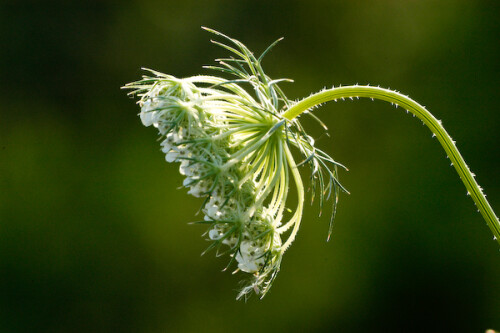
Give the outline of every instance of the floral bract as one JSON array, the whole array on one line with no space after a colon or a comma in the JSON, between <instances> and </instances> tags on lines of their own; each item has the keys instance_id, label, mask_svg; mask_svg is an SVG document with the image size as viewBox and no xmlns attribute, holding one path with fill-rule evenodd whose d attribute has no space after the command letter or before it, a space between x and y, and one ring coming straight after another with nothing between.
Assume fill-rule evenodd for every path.
<instances>
[{"instance_id":1,"label":"floral bract","mask_svg":"<svg viewBox=\"0 0 500 333\"><path fill-rule=\"evenodd\" d=\"M272 80L262 71L261 60L274 43L258 58L238 41L212 30L206 29L227 41L229 45L218 42L213 42L232 52L232 57L218 60L219 66L206 66L230 75L229 79L212 76L195 76L181 79L151 70L152 75L144 76L142 80L124 86L134 90L130 93L140 97L139 104L141 108L140 117L143 124L157 128L161 137L161 148L167 161L180 163L179 171L185 177L183 184L192 196L204 198L202 209L204 216L203 221L197 222L208 226L207 237L212 242L207 250L215 248L219 255L226 254L230 257L229 265L233 263L249 277L238 296L240 298L254 292L262 296L266 294L279 270L283 254L294 239L301 221L304 198L304 189L297 165L309 165L311 172L311 191L312 199L317 193L321 207L326 199L332 199L334 214L339 192L342 188L337 179L337 163L325 153L314 147L314 140L306 134L297 119L290 121L282 117L283 110L293 104L284 94L277 84L287 79ZM288 194L291 186L296 187L297 197L293 213L287 214ZM296 163L292 154L301 155L301 163Z\"/></svg>"}]
</instances>

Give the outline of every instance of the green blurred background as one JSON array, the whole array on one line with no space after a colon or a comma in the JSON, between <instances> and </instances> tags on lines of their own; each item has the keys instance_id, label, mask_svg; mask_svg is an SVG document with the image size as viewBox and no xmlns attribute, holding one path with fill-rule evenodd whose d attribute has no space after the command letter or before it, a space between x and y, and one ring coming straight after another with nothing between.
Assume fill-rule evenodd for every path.
<instances>
[{"instance_id":1,"label":"green blurred background","mask_svg":"<svg viewBox=\"0 0 500 333\"><path fill-rule=\"evenodd\" d=\"M227 261L211 254L199 256L208 243L201 238L204 228L186 223L195 220L201 201L186 194L176 166L165 163L154 130L144 128L137 117L138 107L119 87L140 77L142 65L181 77L209 72L200 67L228 54L208 41L212 36L199 28L204 24L239 39L257 53L280 36L286 37L263 62L269 76L294 78L295 83L282 86L290 98L299 99L326 86L369 83L401 90L429 108L445 124L496 210L500 210L499 144L500 50L500 4L497 0L391 1L154 1L3 1L0 5L0 332L390 332L483 332L488 328L500 329L500 250L437 141L421 122L382 102L360 101L329 104L315 111L330 127L330 139L312 122L305 122L320 146L352 170L340 173L342 182L353 194L342 196L331 242L326 243L328 216L317 218L318 207L308 207L297 239L286 255L274 287L264 300L234 301L240 276L220 272Z\"/></svg>"}]
</instances>

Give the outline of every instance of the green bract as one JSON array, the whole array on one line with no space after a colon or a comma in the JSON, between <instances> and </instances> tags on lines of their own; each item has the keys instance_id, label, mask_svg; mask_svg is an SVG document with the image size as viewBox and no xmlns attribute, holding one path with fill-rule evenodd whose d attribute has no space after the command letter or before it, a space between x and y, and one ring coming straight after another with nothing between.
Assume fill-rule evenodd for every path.
<instances>
[{"instance_id":1,"label":"green bract","mask_svg":"<svg viewBox=\"0 0 500 333\"><path fill-rule=\"evenodd\" d=\"M161 138L161 146L168 162L180 162L180 173L186 177L183 184L189 189L188 193L205 199L203 205L204 221L198 222L209 225L208 237L212 242L208 249L216 248L219 255L226 253L230 256L230 264L235 261L238 270L251 274L250 280L243 288L237 298L248 294L253 291L263 296L269 289L279 269L283 254L294 239L301 221L304 198L304 189L292 151L302 154L301 163L310 167L313 186L312 195L318 192L320 205L327 199L332 199L334 210L341 187L337 179L337 163L325 153L315 148L313 139L305 133L298 120L286 120L281 114L292 104L277 84L287 79L273 80L264 73L261 64L262 58L275 42L258 59L240 42L210 29L215 34L226 39L231 45L214 42L230 51L233 56L218 61L220 65L207 67L232 75L232 80L213 76L196 76L181 79L151 70L152 75L144 76L142 80L128 84L125 88L134 89L131 93L140 97L141 119L144 125L157 127ZM287 197L291 185L296 188L298 199L294 213L287 217L285 213L289 201Z\"/></svg>"}]
</instances>

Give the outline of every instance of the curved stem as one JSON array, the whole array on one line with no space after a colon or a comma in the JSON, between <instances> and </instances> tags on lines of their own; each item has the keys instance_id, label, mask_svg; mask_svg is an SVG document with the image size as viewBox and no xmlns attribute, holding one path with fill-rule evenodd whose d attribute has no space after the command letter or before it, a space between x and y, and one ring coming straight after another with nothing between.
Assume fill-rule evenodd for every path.
<instances>
[{"instance_id":1,"label":"curved stem","mask_svg":"<svg viewBox=\"0 0 500 333\"><path fill-rule=\"evenodd\" d=\"M500 224L498 219L482 191L457 148L454 142L438 120L428 111L422 106L408 97L397 92L377 87L376 86L347 86L334 88L322 91L300 101L291 107L281 115L290 121L312 107L322 103L334 100L348 98L357 98L362 97L387 101L403 108L417 116L431 131L437 138L449 158L480 212L494 235L494 239L500 244Z\"/></svg>"},{"instance_id":2,"label":"curved stem","mask_svg":"<svg viewBox=\"0 0 500 333\"><path fill-rule=\"evenodd\" d=\"M284 147L286 156L296 185L297 190L298 200L297 208L291 221L294 221L293 226L294 226L290 235L286 241L281 248L281 254L285 252L294 240L298 231L300 224L302 216L303 207L304 199L304 189L300 174L297 166L290 151L289 147L285 143ZM280 233L286 231L287 230L279 230Z\"/></svg>"}]
</instances>

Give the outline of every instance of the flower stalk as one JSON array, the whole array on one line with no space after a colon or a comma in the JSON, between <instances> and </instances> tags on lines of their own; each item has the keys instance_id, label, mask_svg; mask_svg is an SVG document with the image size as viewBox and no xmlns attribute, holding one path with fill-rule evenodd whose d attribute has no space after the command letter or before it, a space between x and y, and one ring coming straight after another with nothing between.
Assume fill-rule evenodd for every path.
<instances>
[{"instance_id":1,"label":"flower stalk","mask_svg":"<svg viewBox=\"0 0 500 333\"><path fill-rule=\"evenodd\" d=\"M441 121L437 119L424 107L407 96L395 91L378 87L353 85L355 86L343 86L325 90L314 94L306 98L295 104L281 115L288 120L293 120L301 114L306 111L317 105L330 101L342 100L346 98L368 98L381 100L391 103L397 107L399 106L415 115L418 118L428 127L444 149L453 166L460 177L477 208L487 223L493 234L496 241L500 244L500 223L498 218L486 198L481 188L477 183L472 172L470 170L464 159L458 150L454 141L444 128Z\"/></svg>"}]
</instances>

